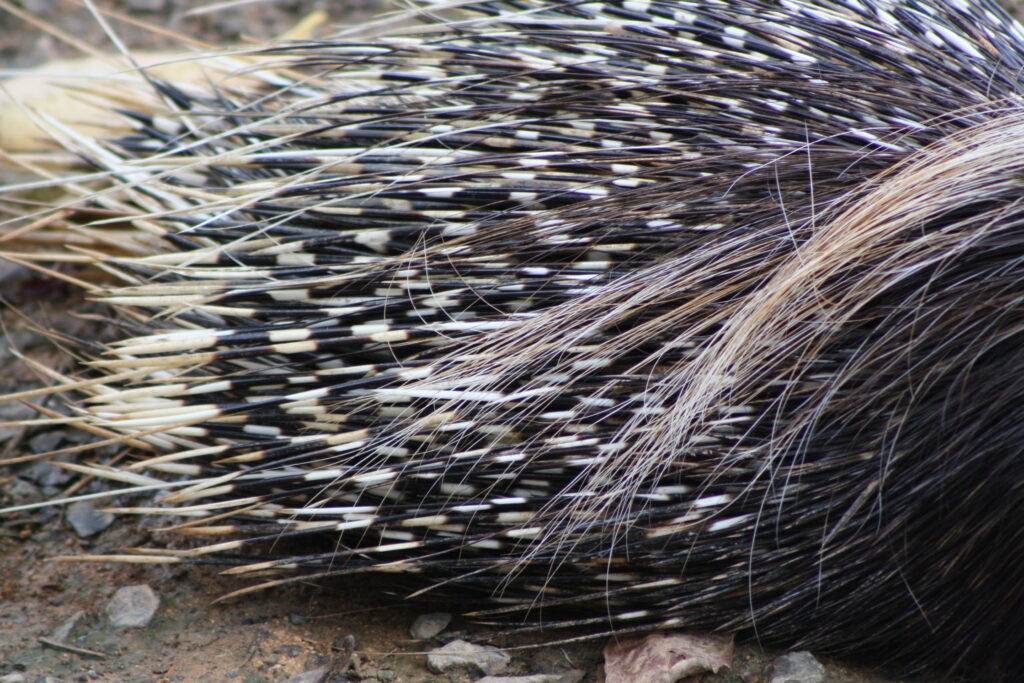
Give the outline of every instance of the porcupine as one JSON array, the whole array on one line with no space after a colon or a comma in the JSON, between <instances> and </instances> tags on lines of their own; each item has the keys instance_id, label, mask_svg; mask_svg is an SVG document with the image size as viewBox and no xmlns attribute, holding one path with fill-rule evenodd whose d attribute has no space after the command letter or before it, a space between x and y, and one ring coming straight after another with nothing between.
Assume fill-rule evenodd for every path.
<instances>
[{"instance_id":1,"label":"porcupine","mask_svg":"<svg viewBox=\"0 0 1024 683\"><path fill-rule=\"evenodd\" d=\"M167 562L205 561L306 579L378 571L405 574L430 595L453 589L476 600L477 616L525 628L574 626L595 633L681 628L725 631L828 653L870 655L914 666L971 662L1005 677L1021 670L1024 540L1019 467L1024 446L1024 117L1021 113L1024 30L989 1L934 3L905 0L755 0L547 3L520 0L466 4L459 19L412 35L273 45L260 53L280 63L261 91L199 90L153 81L168 107L163 115L125 111L136 132L82 152L123 194L93 197L160 235L166 249L152 257L106 259L127 285L105 292L109 304L145 315L129 320L136 337L112 344L96 365L109 375L89 400L90 421L162 450L113 476L146 485L142 470L171 475L173 513L195 516L187 532L232 538L194 551L166 553ZM332 538L331 550L257 558L242 553L266 540Z\"/></svg>"}]
</instances>

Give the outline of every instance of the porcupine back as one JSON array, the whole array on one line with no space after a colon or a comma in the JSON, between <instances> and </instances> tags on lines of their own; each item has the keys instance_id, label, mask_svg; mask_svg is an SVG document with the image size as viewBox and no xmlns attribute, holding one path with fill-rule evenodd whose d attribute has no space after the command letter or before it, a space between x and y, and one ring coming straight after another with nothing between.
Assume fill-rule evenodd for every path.
<instances>
[{"instance_id":1,"label":"porcupine back","mask_svg":"<svg viewBox=\"0 0 1024 683\"><path fill-rule=\"evenodd\" d=\"M164 115L132 114L137 133L83 153L110 176L138 206L138 223L161 232L167 250L148 258L107 260L130 284L106 293L109 303L146 316L129 320L139 336L114 344L97 365L113 377L90 401L93 422L149 442L165 452L128 469L179 477L170 499L195 518L187 532L235 538L166 558L167 562L212 561L309 578L379 570L406 574L421 586L476 596L484 618L611 632L674 627L731 631L826 652L882 655L912 665L981 661L1000 674L1020 666L1023 551L1020 466L1024 433L1024 269L1024 117L1020 113L1024 31L989 2L723 1L468 4L465 20L392 40L307 42L267 48L280 65L260 92L156 85L168 104ZM311 535L335 539L330 551L253 558L266 542Z\"/></svg>"}]
</instances>

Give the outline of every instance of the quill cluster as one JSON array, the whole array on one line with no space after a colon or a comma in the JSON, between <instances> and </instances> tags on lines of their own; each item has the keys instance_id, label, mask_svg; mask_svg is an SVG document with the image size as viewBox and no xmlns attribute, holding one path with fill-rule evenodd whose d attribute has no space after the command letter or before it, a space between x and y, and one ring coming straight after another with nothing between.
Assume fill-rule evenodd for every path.
<instances>
[{"instance_id":1,"label":"quill cluster","mask_svg":"<svg viewBox=\"0 0 1024 683\"><path fill-rule=\"evenodd\" d=\"M1024 30L988 0L636 0L559 3L513 0L464 4L455 18L395 36L269 45L243 82L184 84L153 80L163 110L115 105L135 131L112 141L68 144L111 181L90 199L154 235L163 246L153 255L103 259L124 285L102 292L133 331L93 361L103 379L82 383L90 423L157 450L129 467L93 470L142 488L172 488L163 507L130 511L185 516L187 534L212 536L211 543L186 551L149 550L145 561L227 563L231 573L273 575L261 585L374 571L401 573L430 595L476 596L477 617L525 628L581 627L592 633L681 628L727 631L825 652L889 658L910 666L971 664L1020 673L1024 628L1024 204Z\"/></svg>"}]
</instances>

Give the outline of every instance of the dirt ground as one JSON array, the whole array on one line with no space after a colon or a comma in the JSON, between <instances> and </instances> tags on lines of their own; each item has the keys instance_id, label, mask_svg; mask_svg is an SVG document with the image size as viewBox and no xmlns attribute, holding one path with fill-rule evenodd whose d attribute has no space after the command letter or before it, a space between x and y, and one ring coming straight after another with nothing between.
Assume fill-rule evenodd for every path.
<instances>
[{"instance_id":1,"label":"dirt ground","mask_svg":"<svg viewBox=\"0 0 1024 683\"><path fill-rule=\"evenodd\" d=\"M483 643L483 629L457 620L433 640L414 640L408 630L418 615L431 610L388 597L387 584L377 585L362 578L354 585L337 582L319 586L297 585L217 603L216 598L239 587L239 583L204 566L129 565L56 562L50 559L168 542L156 522L123 517L93 536L82 538L69 528L64 508L42 508L0 518L0 683L51 681L282 681L305 673L305 681L417 682L470 681L478 676L462 672L437 674L428 671L424 652L457 638ZM378 13L384 1L328 2L323 0L239 2L217 12L194 0L127 0L97 3L112 12L111 23L130 48L174 47L173 32L223 45L264 39L284 32L314 8L327 10L336 25L349 26ZM38 331L39 327L92 338L103 334L87 316L91 306L70 286L38 276L23 268L0 265L0 296L14 307L0 311L0 393L39 386L39 378L14 356L15 348L51 368L67 368L74 364ZM0 68L10 71L77 53L67 37L107 50L113 49L93 15L71 0L0 0ZM514 663L505 675L552 674L581 671L586 682L602 681L601 643L535 647L528 640L498 640L491 643L508 648ZM86 492L100 486L40 462L26 461L0 466L0 507ZM88 437L56 427L0 427L0 460L20 459L85 442ZM161 598L154 620L144 628L111 627L105 608L119 587L148 584ZM743 646L732 670L702 681L767 682L774 653ZM868 682L895 679L829 662L827 680ZM0 422L29 419L34 412L22 404L0 404ZM43 18L58 31L47 33L30 18ZM117 456L110 451L70 456L87 458ZM156 29L123 21L125 16Z\"/></svg>"}]
</instances>

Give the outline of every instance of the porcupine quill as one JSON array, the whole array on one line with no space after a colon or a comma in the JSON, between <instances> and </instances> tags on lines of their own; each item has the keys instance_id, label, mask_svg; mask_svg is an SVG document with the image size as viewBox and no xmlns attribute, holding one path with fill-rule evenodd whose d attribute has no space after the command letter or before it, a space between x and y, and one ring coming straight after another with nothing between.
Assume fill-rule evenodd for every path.
<instances>
[{"instance_id":1,"label":"porcupine quill","mask_svg":"<svg viewBox=\"0 0 1024 683\"><path fill-rule=\"evenodd\" d=\"M458 19L410 35L270 45L242 82L188 84L152 80L162 111L116 106L135 131L105 142L62 132L69 148L102 172L111 187L90 199L160 237L162 248L152 256L103 258L125 283L102 294L140 333L113 344L91 364L109 379L85 385L88 422L161 451L119 471L93 470L128 483L172 487L171 508L133 508L134 513L186 515L188 534L229 538L190 551L148 550L147 560L224 562L232 573L282 574L262 585L375 571L405 574L428 595L475 595L476 616L524 629L578 627L595 634L676 628L734 632L763 641L920 667L968 664L1009 680L1021 672L1024 540L1020 466L1024 440L1024 121L1021 111L1024 29L989 1L755 0L557 3L521 1L464 4ZM311 536L334 540L326 553L253 556L267 542Z\"/></svg>"}]
</instances>

